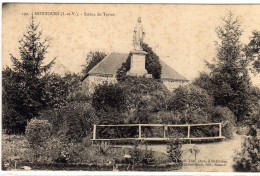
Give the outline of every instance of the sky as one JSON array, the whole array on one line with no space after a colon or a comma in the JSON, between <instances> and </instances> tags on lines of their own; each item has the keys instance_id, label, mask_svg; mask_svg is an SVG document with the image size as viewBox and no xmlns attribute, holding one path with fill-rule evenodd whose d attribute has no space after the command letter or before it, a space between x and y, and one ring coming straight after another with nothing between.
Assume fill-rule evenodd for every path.
<instances>
[{"instance_id":1,"label":"sky","mask_svg":"<svg viewBox=\"0 0 260 176\"><path fill-rule=\"evenodd\" d=\"M3 5L2 14L2 67L11 66L10 53L19 59L19 44L18 42L26 31L26 27L29 23L30 15L26 14L36 13L36 22L40 23L39 29L43 30L43 37L51 38L51 44L46 57L45 63L47 63L56 57L56 64L52 69L58 73L69 72L80 73L88 52L99 50L109 53L113 52L128 53L133 49L132 43L133 35L133 30L137 22L138 17L141 17L145 33L145 37L144 42L149 44L161 59L182 75L191 80L197 77L200 72L207 70L205 66L205 60L210 61L214 58L216 49L215 43L218 39L215 30L217 26L222 26L221 17L226 17L230 10L240 21L241 28L245 30L240 40L245 44L248 42L253 30L260 30L260 5L187 5L165 4L20 4L7 4ZM252 78L253 84L260 86L260 75ZM51 15L49 12L55 12L60 15ZM45 16L44 12L48 12Z\"/></svg>"}]
</instances>

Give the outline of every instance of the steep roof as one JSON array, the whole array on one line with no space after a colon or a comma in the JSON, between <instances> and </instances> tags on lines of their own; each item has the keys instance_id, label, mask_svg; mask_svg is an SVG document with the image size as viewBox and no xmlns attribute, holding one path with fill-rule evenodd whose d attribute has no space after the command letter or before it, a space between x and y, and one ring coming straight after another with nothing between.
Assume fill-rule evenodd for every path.
<instances>
[{"instance_id":1,"label":"steep roof","mask_svg":"<svg viewBox=\"0 0 260 176\"><path fill-rule=\"evenodd\" d=\"M128 55L127 53L115 53L115 52L108 55L100 62L93 68L88 72L89 75L94 74L102 74L111 75L115 75L117 71L122 65L123 62L125 62Z\"/></svg>"},{"instance_id":2,"label":"steep roof","mask_svg":"<svg viewBox=\"0 0 260 176\"><path fill-rule=\"evenodd\" d=\"M185 78L185 77L181 75L171 67L161 60L160 61L162 68L161 80L162 79L167 79L176 80L187 81L189 80Z\"/></svg>"},{"instance_id":3,"label":"steep roof","mask_svg":"<svg viewBox=\"0 0 260 176\"><path fill-rule=\"evenodd\" d=\"M116 75L117 70L121 67L123 62L125 62L128 56L128 53L115 53L115 52L108 55L99 63L93 68L90 70L86 76L86 77L89 75L97 75L95 74L102 75L109 75L111 76ZM171 67L161 60L160 61L162 68L161 80L162 79L175 80L184 81L188 81L186 78L181 75Z\"/></svg>"}]
</instances>

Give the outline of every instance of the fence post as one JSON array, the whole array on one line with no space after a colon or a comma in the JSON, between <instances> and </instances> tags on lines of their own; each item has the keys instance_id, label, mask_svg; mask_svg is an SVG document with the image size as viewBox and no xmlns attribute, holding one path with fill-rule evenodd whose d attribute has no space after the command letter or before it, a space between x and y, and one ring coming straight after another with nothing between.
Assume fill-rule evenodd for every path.
<instances>
[{"instance_id":1,"label":"fence post","mask_svg":"<svg viewBox=\"0 0 260 176\"><path fill-rule=\"evenodd\" d=\"M139 123L139 138L141 138L141 125Z\"/></svg>"},{"instance_id":2,"label":"fence post","mask_svg":"<svg viewBox=\"0 0 260 176\"><path fill-rule=\"evenodd\" d=\"M163 135L165 139L166 137L166 133L167 125L164 125L164 129L163 127L164 130L163 133L164 131Z\"/></svg>"},{"instance_id":3,"label":"fence post","mask_svg":"<svg viewBox=\"0 0 260 176\"><path fill-rule=\"evenodd\" d=\"M188 138L190 138L190 125L188 125Z\"/></svg>"},{"instance_id":4,"label":"fence post","mask_svg":"<svg viewBox=\"0 0 260 176\"><path fill-rule=\"evenodd\" d=\"M222 123L219 123L219 137L223 136L222 135Z\"/></svg>"},{"instance_id":5,"label":"fence post","mask_svg":"<svg viewBox=\"0 0 260 176\"><path fill-rule=\"evenodd\" d=\"M96 138L96 125L94 123L93 134L93 140L97 139Z\"/></svg>"}]
</instances>

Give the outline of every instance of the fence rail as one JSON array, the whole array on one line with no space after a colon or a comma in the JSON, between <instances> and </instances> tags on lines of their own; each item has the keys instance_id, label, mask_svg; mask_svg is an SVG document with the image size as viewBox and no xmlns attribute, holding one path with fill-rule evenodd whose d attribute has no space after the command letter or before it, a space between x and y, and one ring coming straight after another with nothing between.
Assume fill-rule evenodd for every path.
<instances>
[{"instance_id":1,"label":"fence rail","mask_svg":"<svg viewBox=\"0 0 260 176\"><path fill-rule=\"evenodd\" d=\"M209 123L205 124L130 124L104 125L94 125L93 128L93 137L92 141L112 141L133 140L137 140L156 141L166 141L170 139L171 138L167 137L166 132L168 129L168 127L187 127L187 137L181 138L178 139L183 140L208 140L221 139L225 139L224 135L223 137L222 134L222 123ZM104 138L98 139L96 138L97 134L96 135L97 127L134 127L134 126L138 127L138 138L118 138L102 139ZM190 137L190 135L191 127L195 127L196 126L218 126L219 128L218 132L218 136L212 137ZM151 137L142 137L142 127L163 127L163 137L155 137L157 138Z\"/></svg>"}]
</instances>

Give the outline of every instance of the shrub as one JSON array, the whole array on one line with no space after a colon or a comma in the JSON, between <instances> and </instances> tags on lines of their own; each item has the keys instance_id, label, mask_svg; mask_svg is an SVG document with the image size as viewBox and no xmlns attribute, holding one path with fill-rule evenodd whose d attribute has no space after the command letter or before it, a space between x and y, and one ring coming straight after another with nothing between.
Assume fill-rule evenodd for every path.
<instances>
[{"instance_id":1,"label":"shrub","mask_svg":"<svg viewBox=\"0 0 260 176\"><path fill-rule=\"evenodd\" d=\"M26 127L26 132L25 132L27 140L29 141L29 143L32 147L37 146L42 146L47 140L51 135L51 133L52 125L46 120L44 120L32 119Z\"/></svg>"},{"instance_id":2,"label":"shrub","mask_svg":"<svg viewBox=\"0 0 260 176\"><path fill-rule=\"evenodd\" d=\"M234 159L235 164L233 165L233 169L238 172L259 172L260 170L260 151L259 147L260 145L260 141L259 137L257 137L249 136L245 138L243 143L242 146L242 151L237 153Z\"/></svg>"},{"instance_id":3,"label":"shrub","mask_svg":"<svg viewBox=\"0 0 260 176\"><path fill-rule=\"evenodd\" d=\"M83 138L87 137L87 135L91 133L93 128L93 124L98 122L97 121L96 117L95 112L91 105L87 102L83 101L71 101L65 106L63 106L55 110L51 111L44 111L40 117L41 119L48 120L51 122L54 127L53 129L55 135L57 136L64 142L66 141L67 143L72 142L81 142Z\"/></svg>"},{"instance_id":4,"label":"shrub","mask_svg":"<svg viewBox=\"0 0 260 176\"><path fill-rule=\"evenodd\" d=\"M145 148L142 160L142 164L151 165L155 163L155 159L154 152L150 149L149 151L146 144L146 150Z\"/></svg>"},{"instance_id":5,"label":"shrub","mask_svg":"<svg viewBox=\"0 0 260 176\"><path fill-rule=\"evenodd\" d=\"M175 138L171 138L167 147L167 153L171 161L175 163L180 163L181 161L182 153L182 149L181 151L182 146L181 142L177 139Z\"/></svg>"},{"instance_id":6,"label":"shrub","mask_svg":"<svg viewBox=\"0 0 260 176\"><path fill-rule=\"evenodd\" d=\"M168 103L168 108L169 110L178 111L182 111L186 110L193 111L198 109L199 108L204 111L207 111L213 104L213 98L207 94L207 92L203 89L197 86L190 84L188 85L176 88L173 93L173 94Z\"/></svg>"},{"instance_id":7,"label":"shrub","mask_svg":"<svg viewBox=\"0 0 260 176\"><path fill-rule=\"evenodd\" d=\"M137 165L142 163L142 153L141 149L137 148L139 147L139 143L137 140L134 144L133 148L130 152L131 157L133 162L133 165Z\"/></svg>"},{"instance_id":8,"label":"shrub","mask_svg":"<svg viewBox=\"0 0 260 176\"><path fill-rule=\"evenodd\" d=\"M260 170L260 141L259 132L260 112L259 110L255 110L253 114L251 114L251 118L249 123L248 121L248 124L250 129L248 133L249 136L246 137L242 145L242 151L237 153L234 159L235 165L234 163L233 168L235 171L244 172L259 172Z\"/></svg>"},{"instance_id":9,"label":"shrub","mask_svg":"<svg viewBox=\"0 0 260 176\"><path fill-rule=\"evenodd\" d=\"M102 110L106 112L113 111L115 110L120 111L124 110L126 104L125 97L125 93L122 87L118 84L109 84L105 83L107 84L100 85L96 87L93 95L92 104L94 108L98 111Z\"/></svg>"},{"instance_id":10,"label":"shrub","mask_svg":"<svg viewBox=\"0 0 260 176\"><path fill-rule=\"evenodd\" d=\"M211 120L213 122L222 122L222 135L226 137L227 138L232 138L234 130L235 118L234 114L233 113L229 108L225 107L218 106L213 109Z\"/></svg>"}]
</instances>

